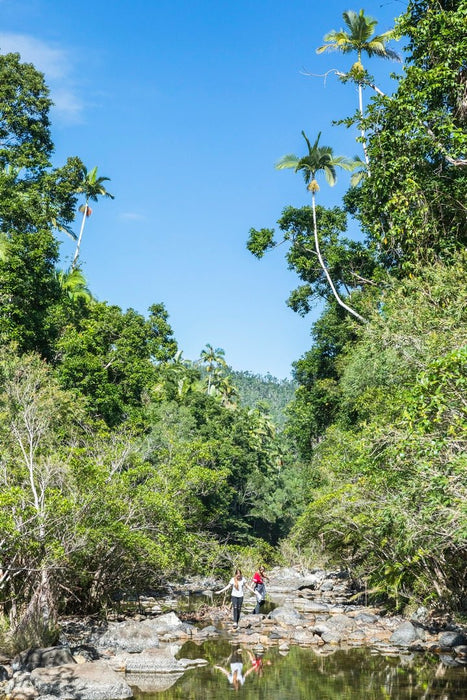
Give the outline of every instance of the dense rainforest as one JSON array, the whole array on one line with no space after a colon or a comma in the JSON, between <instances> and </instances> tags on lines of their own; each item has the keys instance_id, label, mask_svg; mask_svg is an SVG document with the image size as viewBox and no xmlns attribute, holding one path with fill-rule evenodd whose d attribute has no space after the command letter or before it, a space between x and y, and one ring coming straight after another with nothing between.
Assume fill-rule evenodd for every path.
<instances>
[{"instance_id":1,"label":"dense rainforest","mask_svg":"<svg viewBox=\"0 0 467 700\"><path fill-rule=\"evenodd\" d=\"M369 96L352 115L335 115L349 127L349 148L360 148L363 156L352 160L337 155L304 123L304 156L285 155L277 163L278 169L290 168L304 177L304 207L278 207L278 229L251 229L247 247L258 258L283 241L287 265L297 273L301 285L289 295L289 306L304 317L317 302L323 310L311 330L312 346L295 364L293 383L230 370L223 351L207 343L198 360L185 360L172 331L163 300L156 300L145 315L94 299L80 268L80 246L91 201L110 195L111 183L73 155L61 167L53 166L49 91L41 73L14 53L0 56L0 628L21 646L52 641L58 614L101 611L119 591L154 588L169 577L219 572L239 563L247 568L258 561L346 566L374 594L398 609L421 604L461 611L467 607L467 222L467 0L411 0L391 33L375 34L376 22L362 11L343 13L347 30L330 31L318 52L337 51L336 89L356 88ZM366 55L398 60L387 42L399 38L404 48L404 64L393 94L384 95L363 65ZM338 207L326 208L319 204L320 178L333 185L339 169L352 170L352 185ZM76 252L70 269L60 268L59 233L76 239ZM357 241L345 236L349 217L358 222L362 234ZM72 229L78 212L79 236ZM348 67L346 53L356 60Z\"/></svg>"}]
</instances>

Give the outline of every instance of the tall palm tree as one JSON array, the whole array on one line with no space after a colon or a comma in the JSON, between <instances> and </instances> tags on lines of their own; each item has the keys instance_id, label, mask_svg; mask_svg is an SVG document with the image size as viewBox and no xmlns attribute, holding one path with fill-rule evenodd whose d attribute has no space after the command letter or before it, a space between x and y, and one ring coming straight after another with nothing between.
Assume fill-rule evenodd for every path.
<instances>
[{"instance_id":1,"label":"tall palm tree","mask_svg":"<svg viewBox=\"0 0 467 700\"><path fill-rule=\"evenodd\" d=\"M200 357L200 361L204 364L207 375L207 386L206 393L211 394L216 391L222 377L224 369L228 366L225 360L225 351L221 348L214 348L211 344L207 343L206 348L201 351Z\"/></svg>"},{"instance_id":2,"label":"tall palm tree","mask_svg":"<svg viewBox=\"0 0 467 700\"><path fill-rule=\"evenodd\" d=\"M83 178L81 184L77 189L77 193L82 193L85 197L85 203L78 208L83 214L82 222L75 252L71 268L72 271L76 265L79 254L82 237L86 219L93 212L89 206L90 201L96 201L100 195L114 199L114 196L108 192L102 184L110 178L97 176L97 166L88 172L86 168L83 169Z\"/></svg>"},{"instance_id":3,"label":"tall palm tree","mask_svg":"<svg viewBox=\"0 0 467 700\"><path fill-rule=\"evenodd\" d=\"M365 320L362 316L352 309L340 298L321 254L317 225L315 195L320 190L316 177L318 172L323 171L327 182L332 187L336 181L336 167L340 167L346 170L353 170L354 164L343 156L334 156L331 146L319 146L320 132L312 146L304 131L301 131L308 148L308 154L300 158L293 154L283 156L276 165L276 169L294 168L295 172L302 172L307 188L311 192L315 247L319 263L327 279L333 294L339 304L350 313L361 321Z\"/></svg>"},{"instance_id":4,"label":"tall palm tree","mask_svg":"<svg viewBox=\"0 0 467 700\"><path fill-rule=\"evenodd\" d=\"M317 48L317 53L322 53L326 51L339 51L343 53L357 53L357 60L352 66L348 75L357 81L359 100L359 113L363 119L363 87L365 80L365 70L362 64L362 53L369 58L373 56L400 61L400 57L397 53L386 46L387 42L394 38L394 29L390 30L378 35L374 35L375 28L379 21L365 14L362 8L358 13L351 10L346 11L342 15L348 30L332 30L324 36L324 41L329 42ZM365 132L363 128L360 129L365 159L368 166L368 160L365 142Z\"/></svg>"}]
</instances>

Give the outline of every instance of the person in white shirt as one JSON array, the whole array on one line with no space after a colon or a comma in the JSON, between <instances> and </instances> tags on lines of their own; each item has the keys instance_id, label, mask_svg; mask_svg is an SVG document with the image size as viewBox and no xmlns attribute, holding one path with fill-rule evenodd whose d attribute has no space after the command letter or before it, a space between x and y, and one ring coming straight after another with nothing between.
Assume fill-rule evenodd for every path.
<instances>
[{"instance_id":1,"label":"person in white shirt","mask_svg":"<svg viewBox=\"0 0 467 700\"><path fill-rule=\"evenodd\" d=\"M215 664L214 668L222 672L227 678L229 682L237 692L241 686L243 686L248 675L255 670L254 663L244 674L243 670L244 666L240 649L233 649L231 656L229 658L228 662L230 662L230 672L228 669Z\"/></svg>"},{"instance_id":2,"label":"person in white shirt","mask_svg":"<svg viewBox=\"0 0 467 700\"><path fill-rule=\"evenodd\" d=\"M213 592L216 594L222 593L232 587L231 597L232 605L234 627L238 626L244 595L243 590L246 586L253 593L253 589L248 584L246 580L243 576L241 570L237 569L234 576L225 587L218 591Z\"/></svg>"}]
</instances>

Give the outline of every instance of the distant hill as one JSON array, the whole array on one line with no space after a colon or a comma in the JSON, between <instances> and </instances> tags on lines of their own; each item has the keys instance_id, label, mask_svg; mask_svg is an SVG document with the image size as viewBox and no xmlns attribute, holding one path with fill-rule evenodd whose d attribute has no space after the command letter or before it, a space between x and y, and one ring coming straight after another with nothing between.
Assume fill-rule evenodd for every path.
<instances>
[{"instance_id":1,"label":"distant hill","mask_svg":"<svg viewBox=\"0 0 467 700\"><path fill-rule=\"evenodd\" d=\"M280 380L269 374L264 376L252 373L248 371L236 371L229 368L229 373L233 384L238 388L240 400L242 405L254 408L260 402L267 403L273 420L278 426L283 427L285 420L285 408L289 402L293 399L296 386L295 382L286 379Z\"/></svg>"}]
</instances>

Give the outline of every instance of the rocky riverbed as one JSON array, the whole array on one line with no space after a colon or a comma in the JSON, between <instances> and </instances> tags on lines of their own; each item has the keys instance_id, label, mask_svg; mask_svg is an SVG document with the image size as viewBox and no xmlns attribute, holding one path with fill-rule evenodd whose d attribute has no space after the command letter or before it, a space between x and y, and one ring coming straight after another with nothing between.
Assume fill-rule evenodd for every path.
<instances>
[{"instance_id":1,"label":"rocky riverbed","mask_svg":"<svg viewBox=\"0 0 467 700\"><path fill-rule=\"evenodd\" d=\"M364 593L356 590L346 572L317 570L303 573L293 569L274 569L268 589L269 613L253 615L254 598L246 599L238 628L233 626L227 599L212 595L220 582L205 579L172 586L168 595L160 597L145 594L134 601L133 610L117 611L105 624L87 619L62 619L60 646L44 649L28 649L12 659L0 658L0 696L15 700L50 700L58 698L74 700L116 700L133 697L132 687L144 684L146 692L156 692L172 685L187 669L206 664L204 659L179 659L181 647L188 640L200 644L207 639L224 638L260 653L273 646L285 654L292 645L313 646L318 653L327 654L338 648L369 646L375 653L394 654L430 651L454 664L467 664L467 633L460 626L429 620L427 610L421 609L410 619L389 615L384 609L367 606ZM190 609L188 601L198 600L200 604Z\"/></svg>"}]
</instances>

